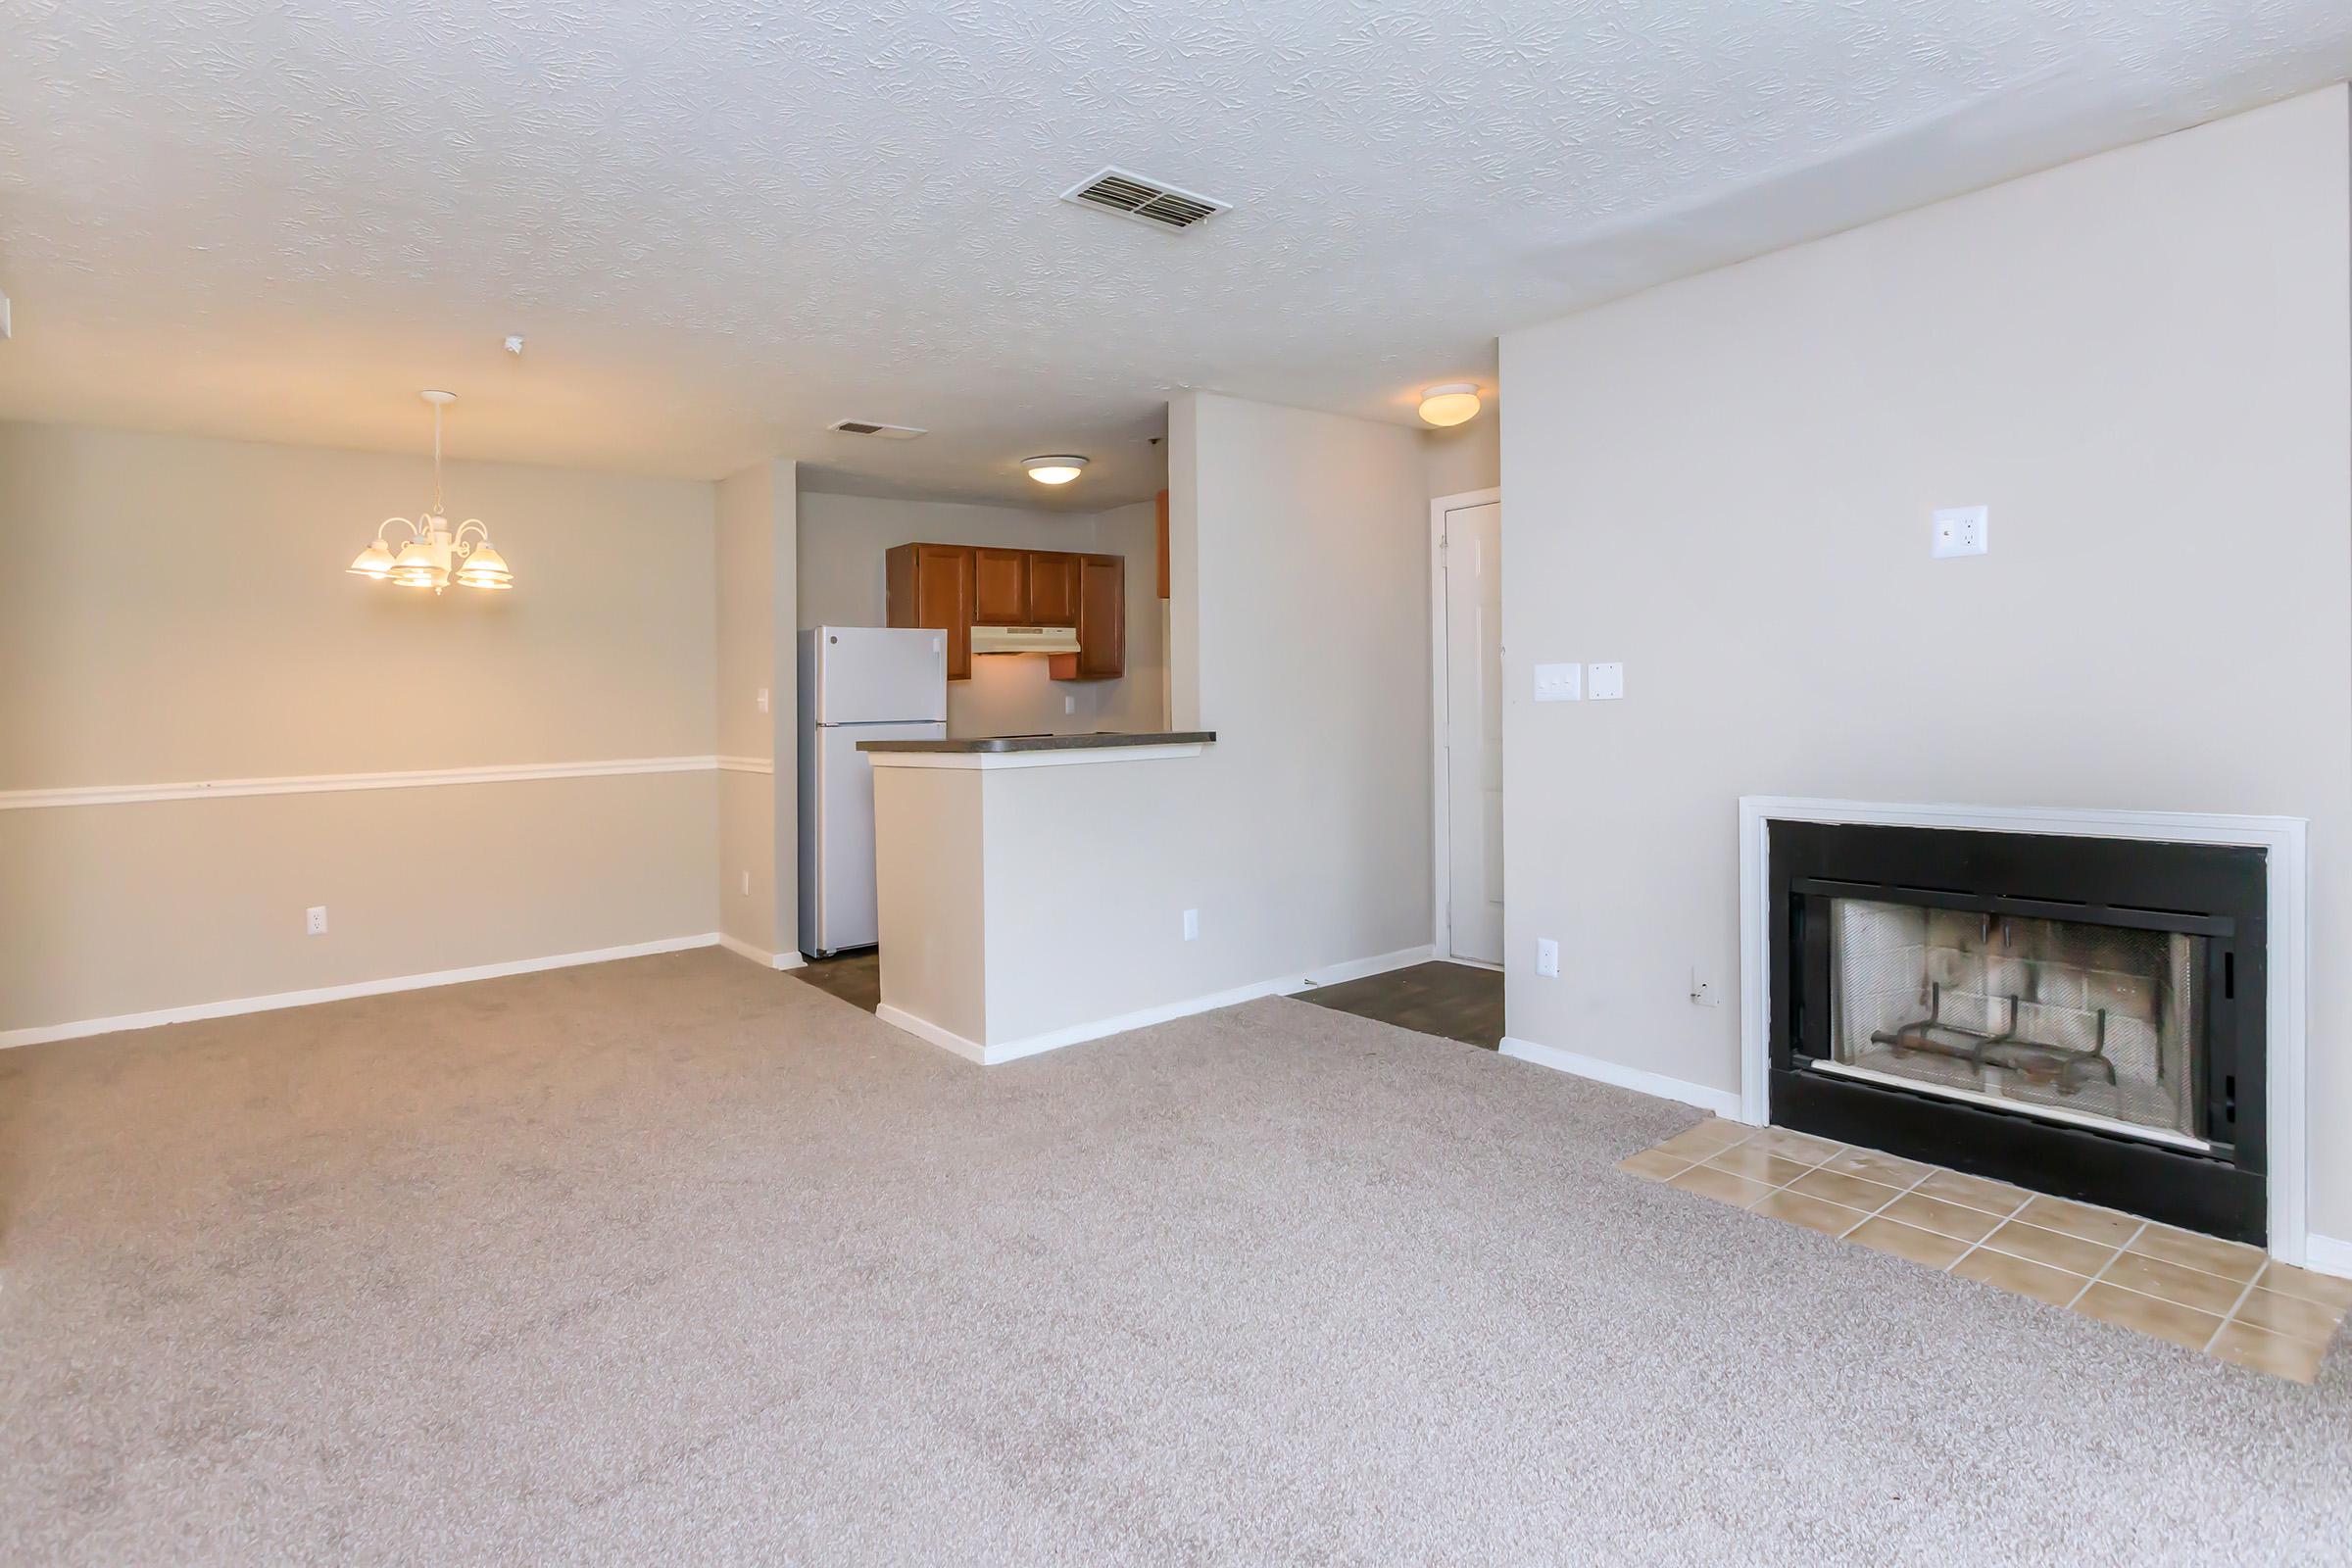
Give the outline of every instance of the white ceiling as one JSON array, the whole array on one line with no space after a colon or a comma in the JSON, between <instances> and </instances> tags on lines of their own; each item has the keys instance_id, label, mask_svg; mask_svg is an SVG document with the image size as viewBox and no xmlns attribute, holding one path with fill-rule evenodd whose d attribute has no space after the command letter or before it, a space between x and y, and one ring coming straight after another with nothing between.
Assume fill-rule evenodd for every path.
<instances>
[{"instance_id":1,"label":"white ceiling","mask_svg":"<svg viewBox=\"0 0 2352 1568\"><path fill-rule=\"evenodd\" d=\"M16 339L0 344L0 415L404 450L426 439L417 386L455 388L452 453L710 476L769 455L801 458L818 487L1102 508L1156 488L1164 398L1179 385L1405 421L1422 384L1493 376L1495 334L1633 288L2352 74L2352 6L2333 0L1904 0L1813 5L1768 0L810 0L608 4L593 0L9 0L0 57L0 288L15 299ZM1175 235L1057 203L1057 192L1110 162L1238 204L1200 228ZM1055 450L1094 456L1088 477L1051 496L1018 475L1019 458ZM824 433L844 416L930 427L903 445ZM499 347L513 330L531 339L519 363Z\"/></svg>"}]
</instances>

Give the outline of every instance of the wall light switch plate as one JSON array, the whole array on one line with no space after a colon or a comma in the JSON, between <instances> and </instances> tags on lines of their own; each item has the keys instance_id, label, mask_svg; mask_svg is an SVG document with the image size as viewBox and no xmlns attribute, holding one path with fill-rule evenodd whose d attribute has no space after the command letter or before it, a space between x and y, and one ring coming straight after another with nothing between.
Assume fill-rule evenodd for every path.
<instances>
[{"instance_id":1,"label":"wall light switch plate","mask_svg":"<svg viewBox=\"0 0 2352 1568\"><path fill-rule=\"evenodd\" d=\"M742 895L747 896L751 893L751 872L746 869L741 872L740 890Z\"/></svg>"},{"instance_id":2,"label":"wall light switch plate","mask_svg":"<svg viewBox=\"0 0 2352 1568\"><path fill-rule=\"evenodd\" d=\"M1534 666L1534 701L1539 703L1578 701L1582 699L1582 666L1574 663L1543 663Z\"/></svg>"},{"instance_id":3,"label":"wall light switch plate","mask_svg":"<svg viewBox=\"0 0 2352 1568\"><path fill-rule=\"evenodd\" d=\"M1589 678L1590 696L1592 701L1621 700L1624 696L1624 665L1620 662L1597 662L1590 665Z\"/></svg>"},{"instance_id":4,"label":"wall light switch plate","mask_svg":"<svg viewBox=\"0 0 2352 1568\"><path fill-rule=\"evenodd\" d=\"M0 293L0 340L5 340L12 336L12 327L10 306L7 296Z\"/></svg>"},{"instance_id":5,"label":"wall light switch plate","mask_svg":"<svg viewBox=\"0 0 2352 1568\"><path fill-rule=\"evenodd\" d=\"M1979 505L1936 510L1933 515L1932 558L1939 559L1966 556L1985 555L1988 551L1988 506Z\"/></svg>"},{"instance_id":6,"label":"wall light switch plate","mask_svg":"<svg viewBox=\"0 0 2352 1568\"><path fill-rule=\"evenodd\" d=\"M1182 922L1183 939L1188 942L1198 940L1200 933L1199 909L1187 909L1183 911Z\"/></svg>"},{"instance_id":7,"label":"wall light switch plate","mask_svg":"<svg viewBox=\"0 0 2352 1568\"><path fill-rule=\"evenodd\" d=\"M1539 976L1556 978L1559 973L1559 950L1557 940L1544 938L1538 940L1536 946L1536 971Z\"/></svg>"},{"instance_id":8,"label":"wall light switch plate","mask_svg":"<svg viewBox=\"0 0 2352 1568\"><path fill-rule=\"evenodd\" d=\"M310 906L306 912L306 931L308 935L317 936L326 934L328 929L327 911L325 906Z\"/></svg>"},{"instance_id":9,"label":"wall light switch plate","mask_svg":"<svg viewBox=\"0 0 2352 1568\"><path fill-rule=\"evenodd\" d=\"M757 693L757 706L758 711L764 713L769 710L769 693L767 688L760 688Z\"/></svg>"},{"instance_id":10,"label":"wall light switch plate","mask_svg":"<svg viewBox=\"0 0 2352 1568\"><path fill-rule=\"evenodd\" d=\"M1064 715L1075 714L1075 701L1074 696L1064 695Z\"/></svg>"}]
</instances>

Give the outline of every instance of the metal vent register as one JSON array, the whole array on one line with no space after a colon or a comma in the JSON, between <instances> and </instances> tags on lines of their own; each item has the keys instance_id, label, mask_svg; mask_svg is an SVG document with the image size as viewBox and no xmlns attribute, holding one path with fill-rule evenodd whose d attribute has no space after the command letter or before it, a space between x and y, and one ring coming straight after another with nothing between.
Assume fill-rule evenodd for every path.
<instances>
[{"instance_id":1,"label":"metal vent register","mask_svg":"<svg viewBox=\"0 0 2352 1568\"><path fill-rule=\"evenodd\" d=\"M2204 1150L2190 1042L2198 1038L2195 977L2204 961L2203 937L2051 919L1987 914L1836 898L1831 925L1831 1070L2130 1133L2186 1149Z\"/></svg>"}]
</instances>

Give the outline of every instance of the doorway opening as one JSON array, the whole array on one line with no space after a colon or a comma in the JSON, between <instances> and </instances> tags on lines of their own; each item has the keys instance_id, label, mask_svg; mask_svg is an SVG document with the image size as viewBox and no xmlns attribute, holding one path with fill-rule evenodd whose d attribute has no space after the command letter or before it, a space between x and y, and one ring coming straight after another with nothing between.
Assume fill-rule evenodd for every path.
<instances>
[{"instance_id":1,"label":"doorway opening","mask_svg":"<svg viewBox=\"0 0 2352 1568\"><path fill-rule=\"evenodd\" d=\"M1500 490L1491 488L1438 498L1431 503L1435 904L1436 954L1443 959L1499 969L1503 952L1503 898L1500 636Z\"/></svg>"}]
</instances>

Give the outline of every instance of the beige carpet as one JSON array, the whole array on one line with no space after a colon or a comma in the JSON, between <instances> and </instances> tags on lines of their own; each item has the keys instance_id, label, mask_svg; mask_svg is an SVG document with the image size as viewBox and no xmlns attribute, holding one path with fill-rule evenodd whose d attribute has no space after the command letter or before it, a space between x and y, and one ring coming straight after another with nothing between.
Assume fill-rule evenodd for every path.
<instances>
[{"instance_id":1,"label":"beige carpet","mask_svg":"<svg viewBox=\"0 0 2352 1568\"><path fill-rule=\"evenodd\" d=\"M982 1072L794 980L705 952L0 1054L0 1561L1578 1562L2341 1562L2352 1533L2352 1366L2341 1347L2308 1390L1616 1172L1609 1165L1692 1118L1688 1110L1323 1008L1271 1000Z\"/></svg>"}]
</instances>

